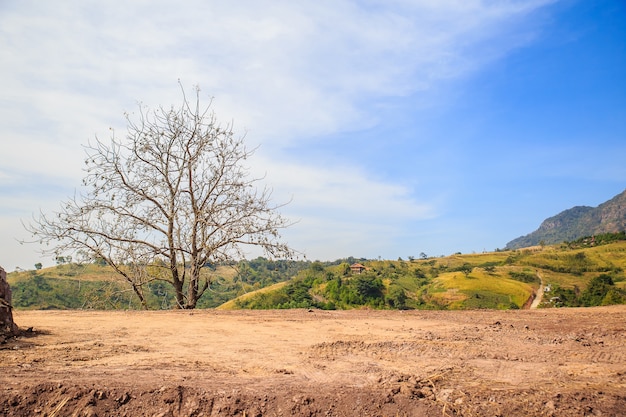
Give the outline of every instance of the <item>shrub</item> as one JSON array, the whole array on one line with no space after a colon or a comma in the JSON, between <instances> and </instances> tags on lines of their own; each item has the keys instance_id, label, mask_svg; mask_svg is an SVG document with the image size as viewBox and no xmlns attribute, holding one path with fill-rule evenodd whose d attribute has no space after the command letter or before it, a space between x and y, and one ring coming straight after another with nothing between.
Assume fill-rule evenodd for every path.
<instances>
[{"instance_id":1,"label":"shrub","mask_svg":"<svg viewBox=\"0 0 626 417\"><path fill-rule=\"evenodd\" d=\"M397 285L392 285L389 289L385 298L386 302L390 307L400 309L406 309L406 302L407 298L404 290L401 286Z\"/></svg>"}]
</instances>

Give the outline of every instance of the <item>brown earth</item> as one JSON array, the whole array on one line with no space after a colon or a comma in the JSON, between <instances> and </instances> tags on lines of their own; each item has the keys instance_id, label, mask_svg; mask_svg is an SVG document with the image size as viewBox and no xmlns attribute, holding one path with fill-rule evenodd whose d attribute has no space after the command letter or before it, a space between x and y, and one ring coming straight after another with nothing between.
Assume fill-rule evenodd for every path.
<instances>
[{"instance_id":1,"label":"brown earth","mask_svg":"<svg viewBox=\"0 0 626 417\"><path fill-rule=\"evenodd\" d=\"M0 346L0 415L14 416L396 416L626 416L626 306L579 309L546 309L519 311L316 311L298 310L268 311L169 311L165 312L15 311L16 324L33 330Z\"/></svg>"}]
</instances>

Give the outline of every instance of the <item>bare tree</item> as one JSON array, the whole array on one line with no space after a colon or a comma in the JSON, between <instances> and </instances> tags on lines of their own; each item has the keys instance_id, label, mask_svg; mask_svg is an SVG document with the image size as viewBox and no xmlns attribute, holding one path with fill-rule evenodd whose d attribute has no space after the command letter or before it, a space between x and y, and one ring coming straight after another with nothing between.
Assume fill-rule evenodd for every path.
<instances>
[{"instance_id":1,"label":"bare tree","mask_svg":"<svg viewBox=\"0 0 626 417\"><path fill-rule=\"evenodd\" d=\"M204 265L244 258L243 246L250 245L260 247L271 257L291 257L293 252L280 238L279 231L289 225L271 202L271 190L257 187L261 178L251 178L249 170L244 164L253 152L245 147L243 137L234 136L232 125L221 126L217 121L209 103L207 107L200 106L200 91L197 87L195 101L190 103L181 87L183 99L180 107L148 109L141 106L135 120L126 113L128 133L122 141L112 132L110 142L105 143L96 137L95 143L86 146L86 176L82 182L89 191L62 203L61 210L53 215L41 214L27 227L40 243L53 245L52 253L58 254L81 250L86 251L95 259L102 259L130 284L143 306L147 308L143 290L146 283L156 280L166 281L173 286L178 308L193 309L211 282L200 273Z\"/></svg>"}]
</instances>

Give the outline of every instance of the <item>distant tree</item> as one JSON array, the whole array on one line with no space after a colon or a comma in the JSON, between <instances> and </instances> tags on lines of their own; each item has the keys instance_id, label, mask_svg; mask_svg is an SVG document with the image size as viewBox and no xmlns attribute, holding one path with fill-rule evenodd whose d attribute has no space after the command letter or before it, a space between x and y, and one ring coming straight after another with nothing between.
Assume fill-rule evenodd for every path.
<instances>
[{"instance_id":1,"label":"distant tree","mask_svg":"<svg viewBox=\"0 0 626 417\"><path fill-rule=\"evenodd\" d=\"M34 265L36 270L41 270L43 266L42 267L42 263L37 263Z\"/></svg>"},{"instance_id":2,"label":"distant tree","mask_svg":"<svg viewBox=\"0 0 626 417\"><path fill-rule=\"evenodd\" d=\"M488 265L484 265L483 268L487 273L491 274L495 272L495 266L491 264L486 264Z\"/></svg>"},{"instance_id":3,"label":"distant tree","mask_svg":"<svg viewBox=\"0 0 626 417\"><path fill-rule=\"evenodd\" d=\"M358 294L364 301L382 296L383 283L380 279L372 276L366 275L360 275L353 280L352 283Z\"/></svg>"},{"instance_id":4,"label":"distant tree","mask_svg":"<svg viewBox=\"0 0 626 417\"><path fill-rule=\"evenodd\" d=\"M459 267L458 270L463 273L466 277L466 278L469 277L469 276L473 269L473 267L472 265L468 263L465 263Z\"/></svg>"},{"instance_id":5,"label":"distant tree","mask_svg":"<svg viewBox=\"0 0 626 417\"><path fill-rule=\"evenodd\" d=\"M392 285L389 289L387 294L385 297L387 304L391 307L399 309L406 309L406 302L407 298L406 294L404 290L401 286L397 285Z\"/></svg>"},{"instance_id":6,"label":"distant tree","mask_svg":"<svg viewBox=\"0 0 626 417\"><path fill-rule=\"evenodd\" d=\"M322 272L324 271L324 267L321 262L317 261L316 261L311 264L310 269L315 272Z\"/></svg>"},{"instance_id":7,"label":"distant tree","mask_svg":"<svg viewBox=\"0 0 626 417\"><path fill-rule=\"evenodd\" d=\"M626 304L626 292L623 291L616 288L610 288L607 292L600 305L609 305L622 304Z\"/></svg>"},{"instance_id":8,"label":"distant tree","mask_svg":"<svg viewBox=\"0 0 626 417\"><path fill-rule=\"evenodd\" d=\"M346 276L350 275L351 271L350 265L346 262L344 262L339 265L340 273L342 276Z\"/></svg>"},{"instance_id":9,"label":"distant tree","mask_svg":"<svg viewBox=\"0 0 626 417\"><path fill-rule=\"evenodd\" d=\"M580 301L583 306L598 306L602 304L609 291L614 288L614 283L610 275L603 274L592 279L589 283L586 290L580 295Z\"/></svg>"},{"instance_id":10,"label":"distant tree","mask_svg":"<svg viewBox=\"0 0 626 417\"><path fill-rule=\"evenodd\" d=\"M109 142L97 140L86 147L87 175L83 181L89 192L62 203L60 211L51 215L42 214L27 227L40 243L52 245L54 254L84 250L95 259L102 259L128 282L145 308L146 302L143 291L146 284L155 280L169 283L173 288L176 307L192 309L209 286L209 280L200 273L205 265L244 259L243 246L250 245L262 248L266 254L276 257L291 257L293 251L280 240L279 231L289 224L270 202L271 190L256 187L260 179L250 177L245 162L253 153L245 147L243 139L234 135L231 125L222 126L217 122L210 105L201 107L199 89L195 88L195 101L189 101L183 92L182 106L149 110L141 106L136 120L126 113L128 132L122 140L113 133Z\"/></svg>"},{"instance_id":11,"label":"distant tree","mask_svg":"<svg viewBox=\"0 0 626 417\"><path fill-rule=\"evenodd\" d=\"M93 259L93 263L96 265L102 266L106 266L107 264L106 259L105 259L101 257L97 257Z\"/></svg>"},{"instance_id":12,"label":"distant tree","mask_svg":"<svg viewBox=\"0 0 626 417\"><path fill-rule=\"evenodd\" d=\"M426 253L422 252L419 255L420 258L423 259L427 259L428 257Z\"/></svg>"},{"instance_id":13,"label":"distant tree","mask_svg":"<svg viewBox=\"0 0 626 417\"><path fill-rule=\"evenodd\" d=\"M426 276L426 275L421 269L417 268L413 271L414 276L417 278L425 278Z\"/></svg>"}]
</instances>

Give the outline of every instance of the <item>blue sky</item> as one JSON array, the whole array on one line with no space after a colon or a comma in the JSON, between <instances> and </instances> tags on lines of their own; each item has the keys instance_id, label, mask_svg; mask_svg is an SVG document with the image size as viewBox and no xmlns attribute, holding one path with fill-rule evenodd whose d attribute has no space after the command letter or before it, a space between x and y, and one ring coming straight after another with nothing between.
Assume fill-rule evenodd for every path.
<instances>
[{"instance_id":1,"label":"blue sky","mask_svg":"<svg viewBox=\"0 0 626 417\"><path fill-rule=\"evenodd\" d=\"M276 202L292 201L281 212L298 223L283 232L284 239L311 259L331 260L349 256L394 259L425 254L433 256L492 250L536 229L542 220L574 205L596 206L626 189L626 3L620 0L536 0L486 1L471 0L317 1L182 1L41 2L7 0L0 2L0 156L0 264L8 271L54 261L40 255L38 245L20 245L17 240L29 238L21 223L40 211L50 212L81 188L84 143L96 136L107 138L109 126L124 132L123 111L135 111L138 100L149 106L179 104L178 78L190 89L198 83L205 98L212 97L218 119L232 121L251 146L260 145L251 163L253 173L265 173Z\"/></svg>"}]
</instances>

